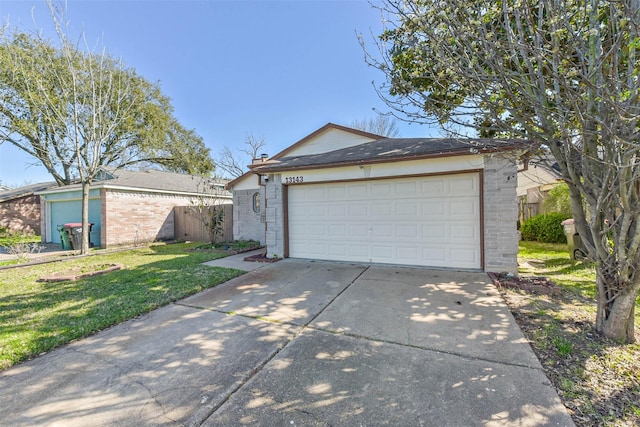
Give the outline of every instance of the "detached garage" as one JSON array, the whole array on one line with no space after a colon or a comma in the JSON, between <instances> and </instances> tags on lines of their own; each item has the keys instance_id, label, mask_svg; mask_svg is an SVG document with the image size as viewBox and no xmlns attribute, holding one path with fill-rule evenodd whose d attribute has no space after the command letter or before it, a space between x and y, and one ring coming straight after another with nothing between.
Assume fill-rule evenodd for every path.
<instances>
[{"instance_id":1,"label":"detached garage","mask_svg":"<svg viewBox=\"0 0 640 427\"><path fill-rule=\"evenodd\" d=\"M248 182L265 186L264 232L268 255L321 260L391 264L491 271L517 271L517 240L516 153L526 147L525 141L482 139L387 138L329 124L270 159L256 162L251 167L251 173L232 182L247 193Z\"/></svg>"}]
</instances>

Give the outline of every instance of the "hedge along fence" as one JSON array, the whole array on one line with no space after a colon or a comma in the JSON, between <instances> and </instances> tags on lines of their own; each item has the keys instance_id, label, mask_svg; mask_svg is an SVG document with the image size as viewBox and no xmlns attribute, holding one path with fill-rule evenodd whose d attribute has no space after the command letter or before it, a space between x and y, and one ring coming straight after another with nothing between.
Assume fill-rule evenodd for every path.
<instances>
[{"instance_id":1,"label":"hedge along fence","mask_svg":"<svg viewBox=\"0 0 640 427\"><path fill-rule=\"evenodd\" d=\"M196 213L196 208L192 206L176 206L174 209L174 235L176 240L183 241L193 241L210 242L209 234L205 226ZM224 204L226 205L216 206L216 208L224 207L224 214L223 231L216 239L218 242L233 241L233 221L232 204ZM214 209L211 205L208 209Z\"/></svg>"},{"instance_id":2,"label":"hedge along fence","mask_svg":"<svg viewBox=\"0 0 640 427\"><path fill-rule=\"evenodd\" d=\"M527 220L521 226L520 230L523 240L536 240L545 243L567 243L566 236L564 232L564 228L561 223L570 217L570 215L559 213L549 213L538 215Z\"/></svg>"}]
</instances>

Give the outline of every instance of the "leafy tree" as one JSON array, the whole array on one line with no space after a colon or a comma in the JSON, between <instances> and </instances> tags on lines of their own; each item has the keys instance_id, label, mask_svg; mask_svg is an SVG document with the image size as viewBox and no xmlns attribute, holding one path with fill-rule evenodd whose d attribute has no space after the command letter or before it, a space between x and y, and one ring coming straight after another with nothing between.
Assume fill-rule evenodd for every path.
<instances>
[{"instance_id":1,"label":"leafy tree","mask_svg":"<svg viewBox=\"0 0 640 427\"><path fill-rule=\"evenodd\" d=\"M386 137L393 138L399 136L399 129L394 118L388 115L378 113L378 114L375 118L359 120L355 120L350 123L350 127Z\"/></svg>"},{"instance_id":2,"label":"leafy tree","mask_svg":"<svg viewBox=\"0 0 640 427\"><path fill-rule=\"evenodd\" d=\"M548 194L543 203L546 212L555 212L567 215L571 215L571 203L569 189L566 183L560 183L551 189Z\"/></svg>"},{"instance_id":3,"label":"leafy tree","mask_svg":"<svg viewBox=\"0 0 640 427\"><path fill-rule=\"evenodd\" d=\"M380 91L388 103L411 120L454 125L483 136L505 136L526 138L550 151L557 162L568 187L575 224L591 259L597 261L597 306L596 329L608 337L627 342L634 342L634 308L640 285L640 163L639 157L640 81L640 2L636 0L463 0L385 0L382 8L386 15L387 27L378 40L379 53L368 55L368 61L386 74L386 80Z\"/></svg>"},{"instance_id":4,"label":"leafy tree","mask_svg":"<svg viewBox=\"0 0 640 427\"><path fill-rule=\"evenodd\" d=\"M149 82L104 51L96 53L89 51L86 41L84 49L73 45L61 23L65 17L48 1L58 40L57 44L40 36L14 31L4 31L0 40L0 143L9 142L39 160L60 186L77 182L82 183L83 203L82 213L83 231L82 253L88 252L88 197L89 187L103 166L120 168L142 163L158 164L169 170L208 175L213 169L213 164L201 138L194 131L183 128L173 116L169 99L162 95L158 85Z\"/></svg>"}]
</instances>

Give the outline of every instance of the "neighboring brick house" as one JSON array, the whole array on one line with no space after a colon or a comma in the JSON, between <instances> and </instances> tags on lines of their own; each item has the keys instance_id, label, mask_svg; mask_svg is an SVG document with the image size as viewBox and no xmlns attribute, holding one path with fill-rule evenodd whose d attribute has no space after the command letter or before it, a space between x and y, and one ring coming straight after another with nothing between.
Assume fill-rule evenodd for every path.
<instances>
[{"instance_id":1,"label":"neighboring brick house","mask_svg":"<svg viewBox=\"0 0 640 427\"><path fill-rule=\"evenodd\" d=\"M34 234L39 235L41 231L40 196L34 194L37 192L55 186L55 182L48 182L44 183L33 184L14 189L6 189L0 193L0 227L5 228L11 231Z\"/></svg>"},{"instance_id":2,"label":"neighboring brick house","mask_svg":"<svg viewBox=\"0 0 640 427\"><path fill-rule=\"evenodd\" d=\"M329 123L271 158L259 160L250 166L251 171L228 184L234 194L234 206L239 207L234 214L234 239L256 234L262 236L267 247L267 255L311 259L497 271L517 272L518 237L516 227L518 212L516 193L517 177L516 156L527 148L528 142L517 140L428 138L389 138ZM250 210L252 197L261 197L260 210Z\"/></svg>"},{"instance_id":3,"label":"neighboring brick house","mask_svg":"<svg viewBox=\"0 0 640 427\"><path fill-rule=\"evenodd\" d=\"M203 181L199 178L186 175L153 170L147 171L105 170L91 186L89 197L89 222L94 224L89 238L93 244L104 248L153 241L174 239L174 206L187 206L200 197L215 199L218 203L228 204L232 203L232 194L224 190L225 181L217 181L213 183L215 195L209 190L203 191ZM60 237L57 227L62 224L81 221L81 185L72 185L48 190L37 193L42 197L41 218L42 235L45 242L60 243Z\"/></svg>"}]
</instances>

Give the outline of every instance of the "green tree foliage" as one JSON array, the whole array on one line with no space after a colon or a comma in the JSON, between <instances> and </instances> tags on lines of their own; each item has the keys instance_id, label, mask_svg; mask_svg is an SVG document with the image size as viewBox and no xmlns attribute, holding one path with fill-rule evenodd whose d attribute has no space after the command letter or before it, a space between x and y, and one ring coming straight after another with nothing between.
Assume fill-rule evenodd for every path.
<instances>
[{"instance_id":1,"label":"green tree foliage","mask_svg":"<svg viewBox=\"0 0 640 427\"><path fill-rule=\"evenodd\" d=\"M561 223L570 216L566 214L556 213L549 213L535 216L525 221L522 225L520 230L522 235L523 240L533 240L545 243L567 243L566 236L564 232L564 228Z\"/></svg>"},{"instance_id":2,"label":"green tree foliage","mask_svg":"<svg viewBox=\"0 0 640 427\"><path fill-rule=\"evenodd\" d=\"M4 31L0 36L0 143L8 142L31 155L42 164L61 186L78 180L82 185L82 214L83 232L82 253L89 252L88 201L90 185L104 166L122 168L138 163L158 164L169 170L203 174L209 174L213 169L213 163L202 140L195 132L184 129L173 116L169 99L162 95L158 85L149 82L103 51L94 54L85 41L85 50L73 44L61 23L68 22L63 12L47 0L58 39L56 44L38 34L33 35L18 31Z\"/></svg>"},{"instance_id":3,"label":"green tree foliage","mask_svg":"<svg viewBox=\"0 0 640 427\"><path fill-rule=\"evenodd\" d=\"M634 342L634 305L640 286L640 231L640 143L640 2L636 0L384 0L386 29L378 40L379 55L368 54L369 63L384 72L387 79L379 91L390 105L410 120L439 123L483 136L525 138L549 151L557 162L568 187L575 224L590 258L597 262L598 303L596 328L608 337Z\"/></svg>"},{"instance_id":4,"label":"green tree foliage","mask_svg":"<svg viewBox=\"0 0 640 427\"><path fill-rule=\"evenodd\" d=\"M105 53L88 53L76 48L63 39L60 47L40 36L16 31L3 34L0 40L0 142L8 142L29 154L42 164L60 185L69 184L80 177L82 170L92 176L100 166L125 167L137 164L157 164L170 171L206 175L213 171L213 163L201 138L192 130L185 129L174 117L170 100L162 94L158 85L150 82Z\"/></svg>"},{"instance_id":5,"label":"green tree foliage","mask_svg":"<svg viewBox=\"0 0 640 427\"><path fill-rule=\"evenodd\" d=\"M572 215L571 208L571 203L569 189L566 183L560 183L551 189L548 194L543 203L545 212L557 212L568 216Z\"/></svg>"}]
</instances>

